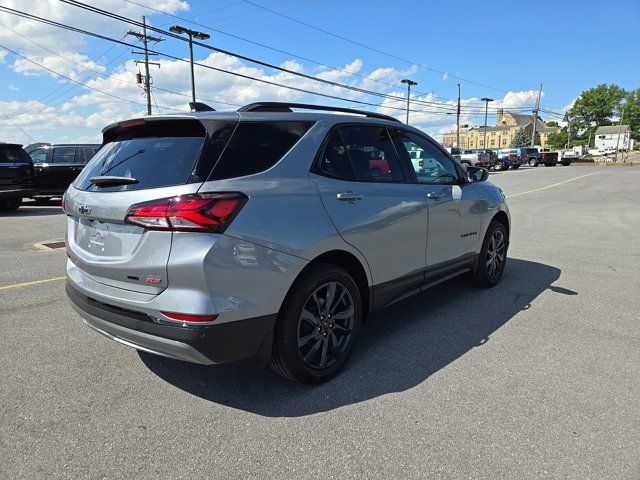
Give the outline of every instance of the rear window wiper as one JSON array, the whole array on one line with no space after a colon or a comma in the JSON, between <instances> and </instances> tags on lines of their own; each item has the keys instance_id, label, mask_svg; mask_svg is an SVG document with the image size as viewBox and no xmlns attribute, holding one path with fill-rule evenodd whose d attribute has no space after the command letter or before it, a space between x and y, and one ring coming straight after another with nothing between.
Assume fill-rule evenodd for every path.
<instances>
[{"instance_id":1,"label":"rear window wiper","mask_svg":"<svg viewBox=\"0 0 640 480\"><path fill-rule=\"evenodd\" d=\"M139 183L137 179L131 177L115 176L94 176L89 179L90 183L99 187L110 186L126 185L131 184L135 184Z\"/></svg>"}]
</instances>

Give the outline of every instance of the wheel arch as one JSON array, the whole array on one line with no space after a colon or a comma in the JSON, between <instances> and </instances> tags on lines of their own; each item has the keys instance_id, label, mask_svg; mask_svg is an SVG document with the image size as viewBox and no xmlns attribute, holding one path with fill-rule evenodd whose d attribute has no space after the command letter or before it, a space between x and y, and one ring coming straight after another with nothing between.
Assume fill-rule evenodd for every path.
<instances>
[{"instance_id":1,"label":"wheel arch","mask_svg":"<svg viewBox=\"0 0 640 480\"><path fill-rule=\"evenodd\" d=\"M320 264L330 264L344 269L351 275L355 282L361 295L363 310L363 324L365 323L371 308L371 302L372 298L370 294L369 283L366 267L362 263L354 254L344 250L335 249L322 253L314 258L301 270L292 283L287 292L288 295L298 279L301 276L310 269Z\"/></svg>"},{"instance_id":2,"label":"wheel arch","mask_svg":"<svg viewBox=\"0 0 640 480\"><path fill-rule=\"evenodd\" d=\"M507 215L504 211L500 210L492 217L491 221L497 221L501 223L505 228L507 233L507 238L510 238L510 230L509 219Z\"/></svg>"}]
</instances>

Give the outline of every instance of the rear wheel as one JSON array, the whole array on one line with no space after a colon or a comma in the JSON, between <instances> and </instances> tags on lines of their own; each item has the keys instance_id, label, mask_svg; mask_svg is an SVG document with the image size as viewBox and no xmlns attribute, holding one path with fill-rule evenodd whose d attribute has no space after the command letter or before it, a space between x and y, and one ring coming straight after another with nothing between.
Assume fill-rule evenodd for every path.
<instances>
[{"instance_id":1,"label":"rear wheel","mask_svg":"<svg viewBox=\"0 0 640 480\"><path fill-rule=\"evenodd\" d=\"M18 209L21 205L22 204L22 200L23 199L19 198L18 199L14 199L5 201L0 201L0 210L6 210L4 211L14 210Z\"/></svg>"},{"instance_id":2,"label":"rear wheel","mask_svg":"<svg viewBox=\"0 0 640 480\"><path fill-rule=\"evenodd\" d=\"M537 167L538 165L538 163L535 158L530 158L528 164L529 162L529 166L533 167Z\"/></svg>"},{"instance_id":3,"label":"rear wheel","mask_svg":"<svg viewBox=\"0 0 640 480\"><path fill-rule=\"evenodd\" d=\"M494 220L490 224L484 239L482 248L475 265L472 274L473 279L476 284L482 287L489 288L498 284L502 276L506 264L507 254L507 234L506 229L502 223Z\"/></svg>"},{"instance_id":4,"label":"rear wheel","mask_svg":"<svg viewBox=\"0 0 640 480\"><path fill-rule=\"evenodd\" d=\"M520 168L521 165L519 164L515 165L512 166L513 169L517 169Z\"/></svg>"},{"instance_id":5,"label":"rear wheel","mask_svg":"<svg viewBox=\"0 0 640 480\"><path fill-rule=\"evenodd\" d=\"M320 383L333 377L346 363L352 351L362 318L362 307L360 293L352 277L344 270L336 266L320 264L303 273L295 283L285 299L279 314L275 334L274 349L271 363L274 370L288 379L307 384Z\"/></svg>"}]
</instances>

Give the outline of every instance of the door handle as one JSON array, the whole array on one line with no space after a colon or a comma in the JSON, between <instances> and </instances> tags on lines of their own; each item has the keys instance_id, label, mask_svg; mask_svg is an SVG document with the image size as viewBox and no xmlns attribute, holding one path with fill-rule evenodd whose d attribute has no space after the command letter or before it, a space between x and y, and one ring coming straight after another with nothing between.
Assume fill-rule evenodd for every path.
<instances>
[{"instance_id":1,"label":"door handle","mask_svg":"<svg viewBox=\"0 0 640 480\"><path fill-rule=\"evenodd\" d=\"M350 203L355 203L363 199L363 195L353 192L344 192L342 193L338 193L336 196L337 199L343 201L347 201Z\"/></svg>"},{"instance_id":2,"label":"door handle","mask_svg":"<svg viewBox=\"0 0 640 480\"><path fill-rule=\"evenodd\" d=\"M433 200L439 200L441 196L441 195L434 192L430 192L425 194L426 198Z\"/></svg>"}]
</instances>

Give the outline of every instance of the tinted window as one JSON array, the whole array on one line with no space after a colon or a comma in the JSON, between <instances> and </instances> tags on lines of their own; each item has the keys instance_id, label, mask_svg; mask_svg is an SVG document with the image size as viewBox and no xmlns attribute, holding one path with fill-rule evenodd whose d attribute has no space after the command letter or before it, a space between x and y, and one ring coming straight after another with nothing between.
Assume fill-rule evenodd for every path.
<instances>
[{"instance_id":1,"label":"tinted window","mask_svg":"<svg viewBox=\"0 0 640 480\"><path fill-rule=\"evenodd\" d=\"M312 123L308 122L240 122L215 166L209 179L214 180L244 176L264 171L277 163L309 129Z\"/></svg>"},{"instance_id":2,"label":"tinted window","mask_svg":"<svg viewBox=\"0 0 640 480\"><path fill-rule=\"evenodd\" d=\"M96 154L100 147L77 147L75 161L77 163L85 164Z\"/></svg>"},{"instance_id":3,"label":"tinted window","mask_svg":"<svg viewBox=\"0 0 640 480\"><path fill-rule=\"evenodd\" d=\"M55 147L53 150L52 163L56 164L61 164L74 163L75 153L76 147Z\"/></svg>"},{"instance_id":4,"label":"tinted window","mask_svg":"<svg viewBox=\"0 0 640 480\"><path fill-rule=\"evenodd\" d=\"M395 182L403 182L404 178L396 151L385 127L371 126L345 126L338 129L343 141L356 181Z\"/></svg>"},{"instance_id":5,"label":"tinted window","mask_svg":"<svg viewBox=\"0 0 640 480\"><path fill-rule=\"evenodd\" d=\"M29 153L30 157L31 157L34 164L38 164L45 163L47 154L47 149L40 148L33 151Z\"/></svg>"},{"instance_id":6,"label":"tinted window","mask_svg":"<svg viewBox=\"0 0 640 480\"><path fill-rule=\"evenodd\" d=\"M458 177L457 172L453 163L444 153L425 139L415 134L398 130L393 135L399 152L402 154L406 153L410 160L418 181L422 183L452 184Z\"/></svg>"},{"instance_id":7,"label":"tinted window","mask_svg":"<svg viewBox=\"0 0 640 480\"><path fill-rule=\"evenodd\" d=\"M0 163L32 163L31 158L22 148L14 147L8 148L0 146Z\"/></svg>"},{"instance_id":8,"label":"tinted window","mask_svg":"<svg viewBox=\"0 0 640 480\"><path fill-rule=\"evenodd\" d=\"M184 137L163 137L139 138L112 142L105 145L93 158L74 183L74 187L83 190L110 191L135 190L187 183L202 148L205 136L186 136ZM89 182L91 177L104 175L132 177L139 181L135 184L99 188Z\"/></svg>"},{"instance_id":9,"label":"tinted window","mask_svg":"<svg viewBox=\"0 0 640 480\"><path fill-rule=\"evenodd\" d=\"M351 167L346 153L346 149L341 136L338 130L334 130L327 143L319 164L319 169L321 174L335 178L346 180L353 180L354 176L353 171Z\"/></svg>"}]
</instances>

